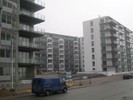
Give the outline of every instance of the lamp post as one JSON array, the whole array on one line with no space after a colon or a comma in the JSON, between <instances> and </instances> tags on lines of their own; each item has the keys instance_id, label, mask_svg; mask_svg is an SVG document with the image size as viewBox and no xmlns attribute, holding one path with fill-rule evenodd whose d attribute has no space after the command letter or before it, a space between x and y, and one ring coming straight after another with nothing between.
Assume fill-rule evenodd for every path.
<instances>
[{"instance_id":1,"label":"lamp post","mask_svg":"<svg viewBox=\"0 0 133 100\"><path fill-rule=\"evenodd\" d=\"M13 74L14 73L13 69L14 71L13 66L13 38L11 41L11 84L12 90L14 88L14 84L13 79L14 81Z\"/></svg>"}]
</instances>

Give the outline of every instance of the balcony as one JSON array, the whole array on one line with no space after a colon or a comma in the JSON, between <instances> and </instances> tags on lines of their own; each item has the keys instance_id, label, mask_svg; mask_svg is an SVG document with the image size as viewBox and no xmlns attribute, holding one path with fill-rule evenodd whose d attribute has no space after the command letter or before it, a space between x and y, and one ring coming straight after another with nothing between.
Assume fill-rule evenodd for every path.
<instances>
[{"instance_id":1,"label":"balcony","mask_svg":"<svg viewBox=\"0 0 133 100\"><path fill-rule=\"evenodd\" d=\"M21 67L25 66L29 67L28 66L40 65L40 63L37 59L31 58L33 59L27 58L28 59L22 58L19 57L19 61L17 62L19 62L19 66L23 66Z\"/></svg>"},{"instance_id":2,"label":"balcony","mask_svg":"<svg viewBox=\"0 0 133 100\"><path fill-rule=\"evenodd\" d=\"M7 46L11 46L11 41L9 40L0 40L1 44L2 45Z\"/></svg>"},{"instance_id":3,"label":"balcony","mask_svg":"<svg viewBox=\"0 0 133 100\"><path fill-rule=\"evenodd\" d=\"M20 0L20 7L23 8L31 10L29 11L34 11L35 12L45 8L45 3L41 0ZM29 5L30 5L30 6L29 7Z\"/></svg>"},{"instance_id":4,"label":"balcony","mask_svg":"<svg viewBox=\"0 0 133 100\"><path fill-rule=\"evenodd\" d=\"M39 50L44 48L41 48L42 46L38 44L24 41L19 41L19 50L22 51L41 51Z\"/></svg>"},{"instance_id":5,"label":"balcony","mask_svg":"<svg viewBox=\"0 0 133 100\"><path fill-rule=\"evenodd\" d=\"M11 63L11 58L6 58L0 57L0 63Z\"/></svg>"},{"instance_id":6,"label":"balcony","mask_svg":"<svg viewBox=\"0 0 133 100\"><path fill-rule=\"evenodd\" d=\"M31 27L27 25L21 24L20 23L19 36L27 37L31 38L29 37L40 37L44 35L45 31L45 30L35 27Z\"/></svg>"},{"instance_id":7,"label":"balcony","mask_svg":"<svg viewBox=\"0 0 133 100\"><path fill-rule=\"evenodd\" d=\"M117 26L117 22L114 20L112 19L108 21L110 24L115 26L116 24Z\"/></svg>"},{"instance_id":8,"label":"balcony","mask_svg":"<svg viewBox=\"0 0 133 100\"><path fill-rule=\"evenodd\" d=\"M22 9L21 8L20 15L20 22L32 23L31 24L33 25L38 24L42 22L44 22L45 18L45 16L39 13L33 13L29 11Z\"/></svg>"}]
</instances>

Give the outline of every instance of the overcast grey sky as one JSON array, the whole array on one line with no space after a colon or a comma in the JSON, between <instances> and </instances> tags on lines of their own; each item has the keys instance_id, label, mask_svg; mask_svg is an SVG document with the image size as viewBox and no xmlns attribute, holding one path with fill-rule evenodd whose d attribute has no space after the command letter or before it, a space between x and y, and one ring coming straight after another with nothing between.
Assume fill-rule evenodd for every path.
<instances>
[{"instance_id":1,"label":"overcast grey sky","mask_svg":"<svg viewBox=\"0 0 133 100\"><path fill-rule=\"evenodd\" d=\"M75 36L83 36L83 28L82 23L83 21L93 19L99 17L100 14L101 18L103 16L109 16L113 18L128 28L132 30L133 30L133 0L42 0L45 1L45 9L40 12L45 15L45 22L39 25L38 27L44 28L46 32L56 33L59 34Z\"/></svg>"}]
</instances>

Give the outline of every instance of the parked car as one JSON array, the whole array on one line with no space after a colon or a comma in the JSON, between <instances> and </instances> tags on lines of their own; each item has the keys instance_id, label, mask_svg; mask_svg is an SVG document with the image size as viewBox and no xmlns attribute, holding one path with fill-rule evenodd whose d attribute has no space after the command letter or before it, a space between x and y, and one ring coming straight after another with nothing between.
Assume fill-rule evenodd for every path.
<instances>
[{"instance_id":1,"label":"parked car","mask_svg":"<svg viewBox=\"0 0 133 100\"><path fill-rule=\"evenodd\" d=\"M128 73L123 75L123 79L132 79L133 77L133 73Z\"/></svg>"},{"instance_id":2,"label":"parked car","mask_svg":"<svg viewBox=\"0 0 133 100\"><path fill-rule=\"evenodd\" d=\"M38 96L42 94L46 94L47 96L51 94L52 93L54 93L58 91L61 91L65 93L67 92L67 86L65 81L61 78L47 78L49 79L43 78L33 78L32 83L32 93L36 94Z\"/></svg>"}]
</instances>

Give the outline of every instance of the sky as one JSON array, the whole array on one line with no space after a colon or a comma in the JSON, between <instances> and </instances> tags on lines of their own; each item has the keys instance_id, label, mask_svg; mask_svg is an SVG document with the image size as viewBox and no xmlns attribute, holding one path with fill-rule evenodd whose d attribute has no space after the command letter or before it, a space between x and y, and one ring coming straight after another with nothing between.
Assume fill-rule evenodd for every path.
<instances>
[{"instance_id":1,"label":"sky","mask_svg":"<svg viewBox=\"0 0 133 100\"><path fill-rule=\"evenodd\" d=\"M45 3L45 9L44 9L38 12L40 13L44 15L45 15L45 22L38 25L37 26L37 27L44 28L46 32L54 33L59 34L65 35L76 36L80 37L83 36L83 21L89 20L92 19L97 18L100 16L109 16L111 17L128 28L133 31L133 0L43 0Z\"/></svg>"}]
</instances>

